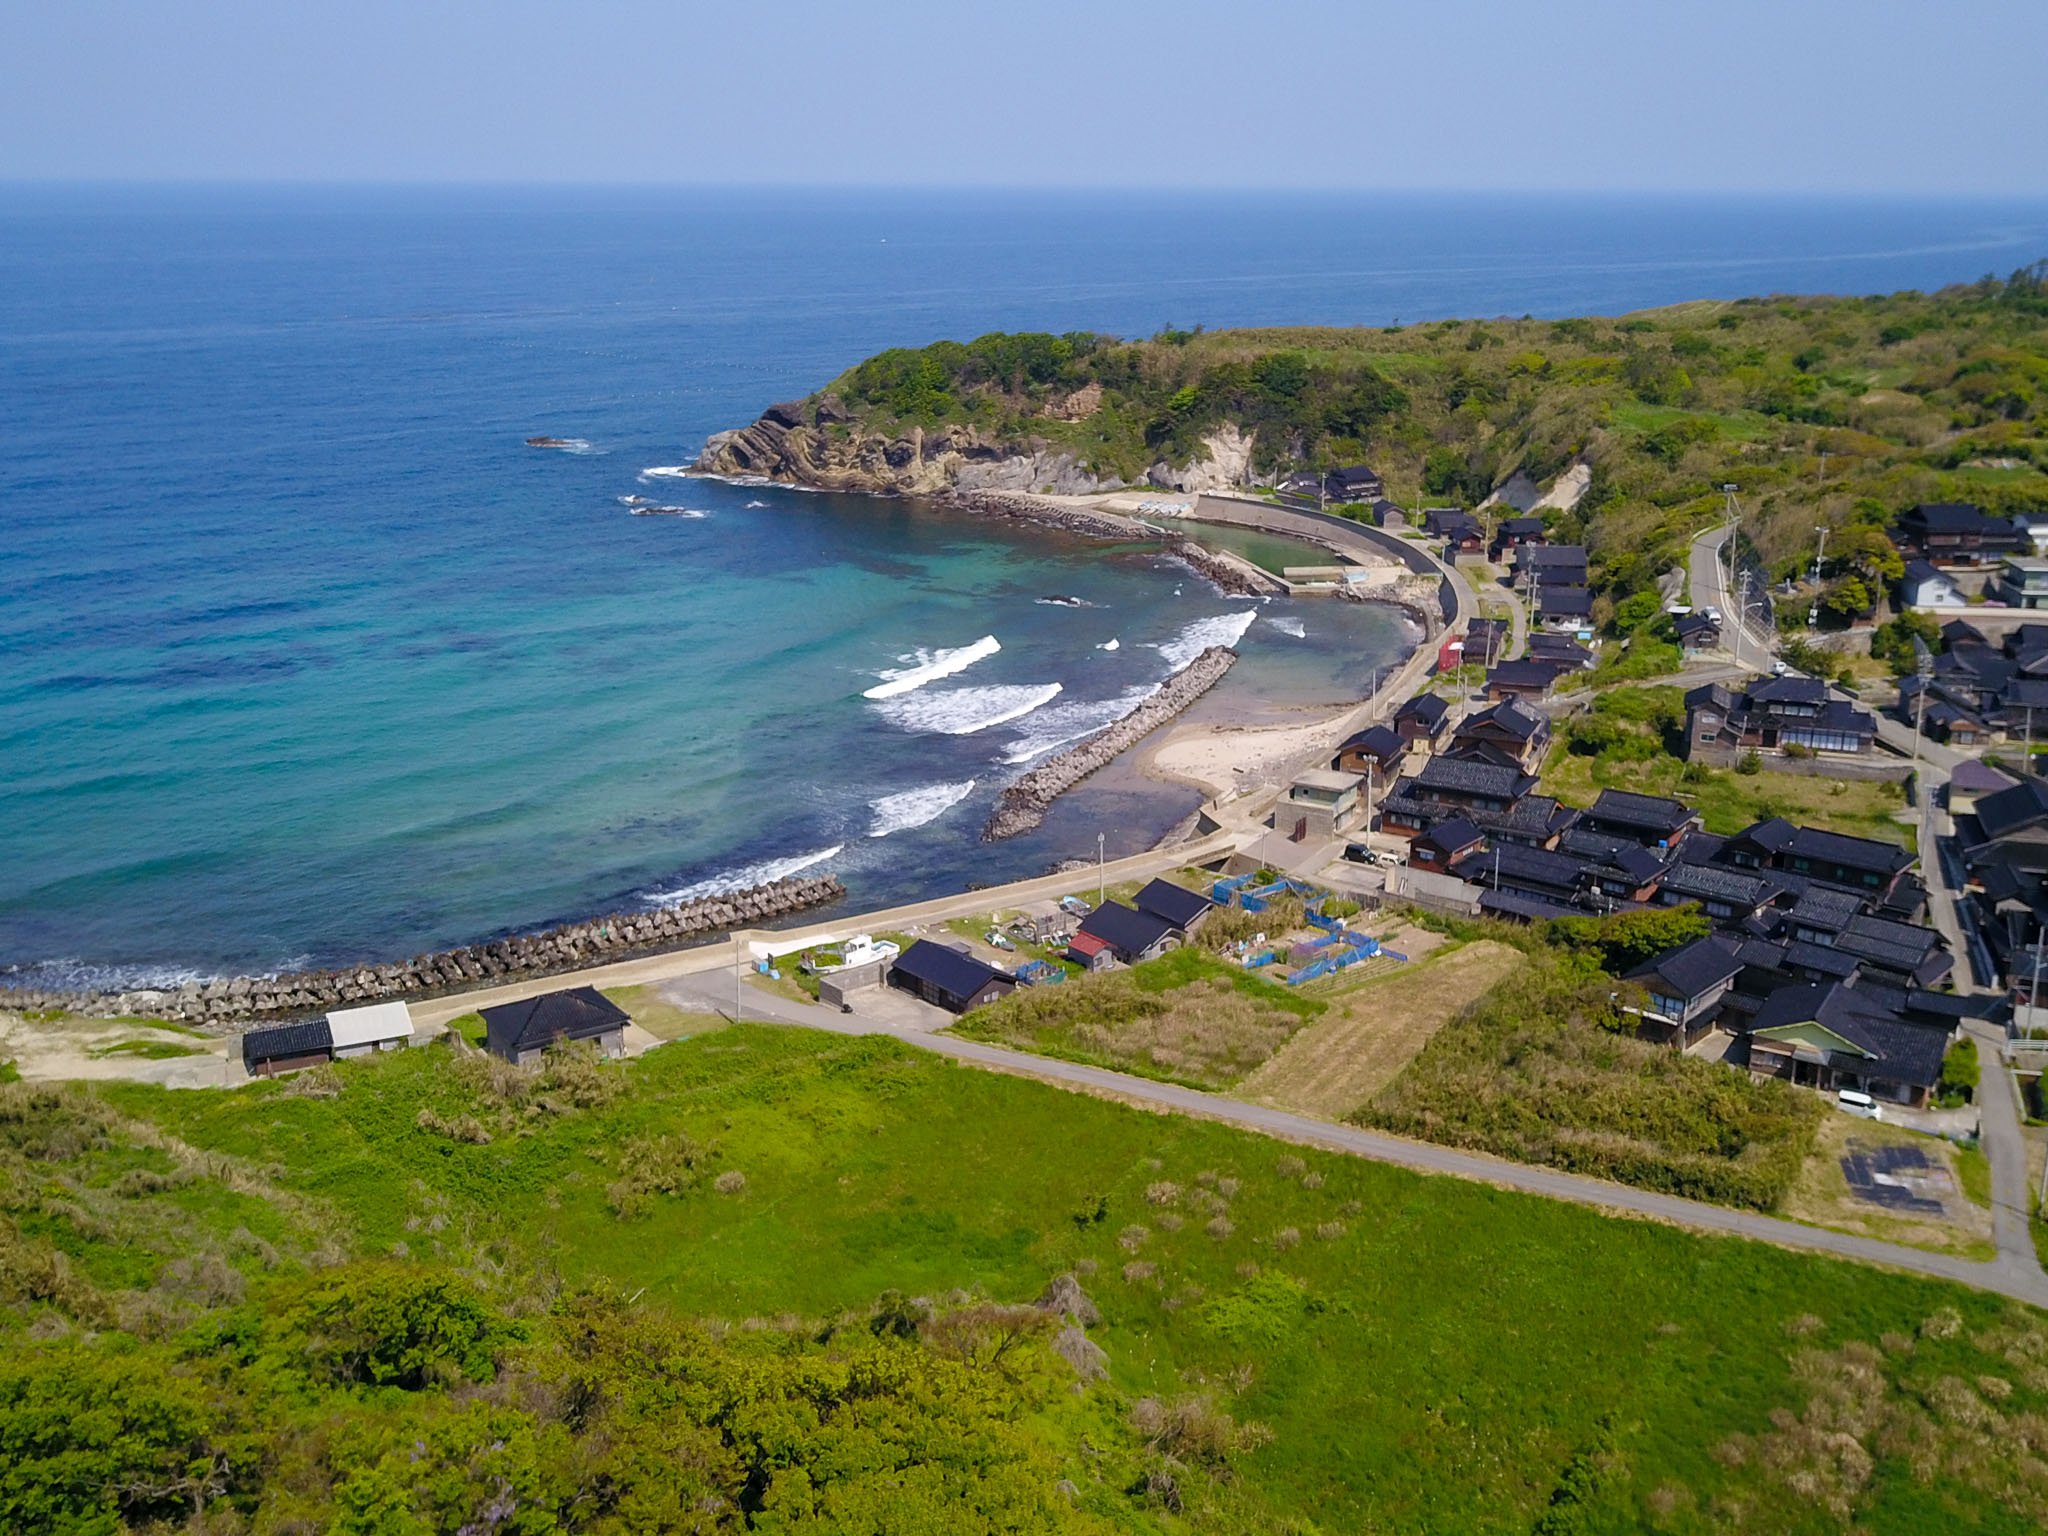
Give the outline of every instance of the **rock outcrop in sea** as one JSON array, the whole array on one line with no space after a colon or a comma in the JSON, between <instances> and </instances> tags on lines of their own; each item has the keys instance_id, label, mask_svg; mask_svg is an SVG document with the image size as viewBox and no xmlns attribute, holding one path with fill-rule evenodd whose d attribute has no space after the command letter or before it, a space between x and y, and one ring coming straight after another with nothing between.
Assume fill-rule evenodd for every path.
<instances>
[{"instance_id":1,"label":"rock outcrop in sea","mask_svg":"<svg viewBox=\"0 0 2048 1536\"><path fill-rule=\"evenodd\" d=\"M1052 757L1005 789L983 833L983 841L995 841L1028 832L1041 824L1054 799L1106 765L1183 710L1222 679L1239 655L1229 647L1211 646L1169 678L1136 709L1074 747Z\"/></svg>"},{"instance_id":2,"label":"rock outcrop in sea","mask_svg":"<svg viewBox=\"0 0 2048 1536\"><path fill-rule=\"evenodd\" d=\"M430 997L520 978L561 973L631 956L676 948L719 932L752 927L842 898L845 889L835 877L791 878L654 910L615 914L391 963L263 977L220 979L167 991L80 992L0 989L0 1007L26 1012L49 1010L96 1017L144 1017L200 1025L227 1025L244 1020L316 1015L334 1008L400 998Z\"/></svg>"},{"instance_id":3,"label":"rock outcrop in sea","mask_svg":"<svg viewBox=\"0 0 2048 1536\"><path fill-rule=\"evenodd\" d=\"M1153 464L1139 482L1098 474L1084 466L1074 454L1040 438L1011 440L990 436L973 424L952 424L928 430L916 425L890 436L859 423L831 396L770 406L751 426L712 435L694 465L699 472L737 477L753 476L820 489L873 494L934 495L954 490L1087 495L1139 485L1189 492L1237 487L1247 482L1254 438L1228 422L1204 439L1204 454L1183 465Z\"/></svg>"}]
</instances>

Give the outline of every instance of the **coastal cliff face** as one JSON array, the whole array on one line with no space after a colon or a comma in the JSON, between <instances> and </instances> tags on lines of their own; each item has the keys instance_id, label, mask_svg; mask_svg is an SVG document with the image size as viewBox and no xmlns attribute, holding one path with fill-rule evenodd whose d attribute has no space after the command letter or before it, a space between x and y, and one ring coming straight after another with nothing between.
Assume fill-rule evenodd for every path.
<instances>
[{"instance_id":1,"label":"coastal cliff face","mask_svg":"<svg viewBox=\"0 0 2048 1536\"><path fill-rule=\"evenodd\" d=\"M1133 482L1094 474L1071 453L1034 440L1010 441L990 437L973 425L950 425L932 430L916 427L888 436L852 422L829 398L772 406L751 426L712 435L694 465L701 473L758 477L822 489L875 494L935 495L950 492L985 491L1085 495L1129 487ZM1177 466L1161 462L1150 467L1143 484L1187 493L1243 485L1249 477L1253 439L1228 422L1202 440L1208 456Z\"/></svg>"}]
</instances>

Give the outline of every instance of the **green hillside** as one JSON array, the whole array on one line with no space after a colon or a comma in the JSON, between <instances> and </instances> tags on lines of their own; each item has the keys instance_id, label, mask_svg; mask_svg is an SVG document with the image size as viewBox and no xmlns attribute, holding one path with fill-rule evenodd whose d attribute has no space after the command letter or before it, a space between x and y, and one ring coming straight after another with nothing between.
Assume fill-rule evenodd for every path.
<instances>
[{"instance_id":1,"label":"green hillside","mask_svg":"<svg viewBox=\"0 0 2048 1536\"><path fill-rule=\"evenodd\" d=\"M1001 441L1065 446L1096 471L1136 479L1151 463L1201 457L1203 437L1227 421L1255 433L1254 466L1265 473L1362 461L1377 467L1404 506L1476 502L1518 470L1542 483L1581 457L1594 468L1589 496L1561 531L1588 539L1609 601L1630 596L1678 557L1687 534L1719 518L1721 484L1738 483L1765 560L1788 571L1811 557L1816 524L1833 527L1831 568L1842 577L1884 565L1880 530L1904 507L1927 500L1973 500L1995 511L2048 508L2048 262L1945 292L1848 298L1780 297L1697 303L1618 318L1453 320L1383 329L1169 330L1135 343L1087 333L997 335L885 352L848 371L810 402L829 402L833 431L972 423Z\"/></svg>"},{"instance_id":2,"label":"green hillside","mask_svg":"<svg viewBox=\"0 0 2048 1536\"><path fill-rule=\"evenodd\" d=\"M0 1522L11 1532L845 1532L2035 1531L2048 1516L2048 1327L2038 1313L1950 1287L1393 1170L958 1067L888 1041L742 1026L674 1044L624 1067L571 1057L528 1075L438 1046L227 1093L0 1084Z\"/></svg>"}]
</instances>

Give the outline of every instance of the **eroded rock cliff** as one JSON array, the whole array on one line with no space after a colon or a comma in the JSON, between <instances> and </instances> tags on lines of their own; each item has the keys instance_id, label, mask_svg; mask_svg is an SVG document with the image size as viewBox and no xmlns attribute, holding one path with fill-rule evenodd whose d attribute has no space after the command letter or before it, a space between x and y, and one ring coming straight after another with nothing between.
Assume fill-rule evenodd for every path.
<instances>
[{"instance_id":1,"label":"eroded rock cliff","mask_svg":"<svg viewBox=\"0 0 2048 1536\"><path fill-rule=\"evenodd\" d=\"M955 424L928 430L914 426L894 435L882 434L852 420L830 397L772 406L748 427L714 434L694 465L701 473L758 477L823 489L880 494L936 495L955 490L1084 495L1125 488L1135 482L1092 472L1070 452L1039 439L1005 440L989 436L976 426ZM1248 478L1253 438L1227 423L1204 440L1205 455L1184 465L1154 464L1140 484L1188 492L1244 484Z\"/></svg>"}]
</instances>

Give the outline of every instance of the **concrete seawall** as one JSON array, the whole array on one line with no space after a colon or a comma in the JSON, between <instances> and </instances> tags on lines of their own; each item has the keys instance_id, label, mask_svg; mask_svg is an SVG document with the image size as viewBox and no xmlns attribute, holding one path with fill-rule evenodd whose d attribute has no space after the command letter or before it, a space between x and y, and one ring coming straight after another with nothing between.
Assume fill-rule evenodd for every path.
<instances>
[{"instance_id":1,"label":"concrete seawall","mask_svg":"<svg viewBox=\"0 0 2048 1536\"><path fill-rule=\"evenodd\" d=\"M597 962L678 948L720 932L755 926L840 899L846 893L838 879L829 877L785 880L656 910L617 914L387 964L190 984L178 989L81 992L0 988L0 1007L21 1011L56 1011L98 1017L142 1016L202 1025L225 1025L247 1020L320 1014L337 1007L399 998L432 997L490 984L579 970Z\"/></svg>"},{"instance_id":2,"label":"concrete seawall","mask_svg":"<svg viewBox=\"0 0 2048 1536\"><path fill-rule=\"evenodd\" d=\"M1237 652L1226 647L1209 647L1167 681L1133 711L1076 746L1048 760L1005 789L983 834L983 841L996 841L1037 828L1055 798L1109 763L1186 708L1222 678L1237 658Z\"/></svg>"}]
</instances>

